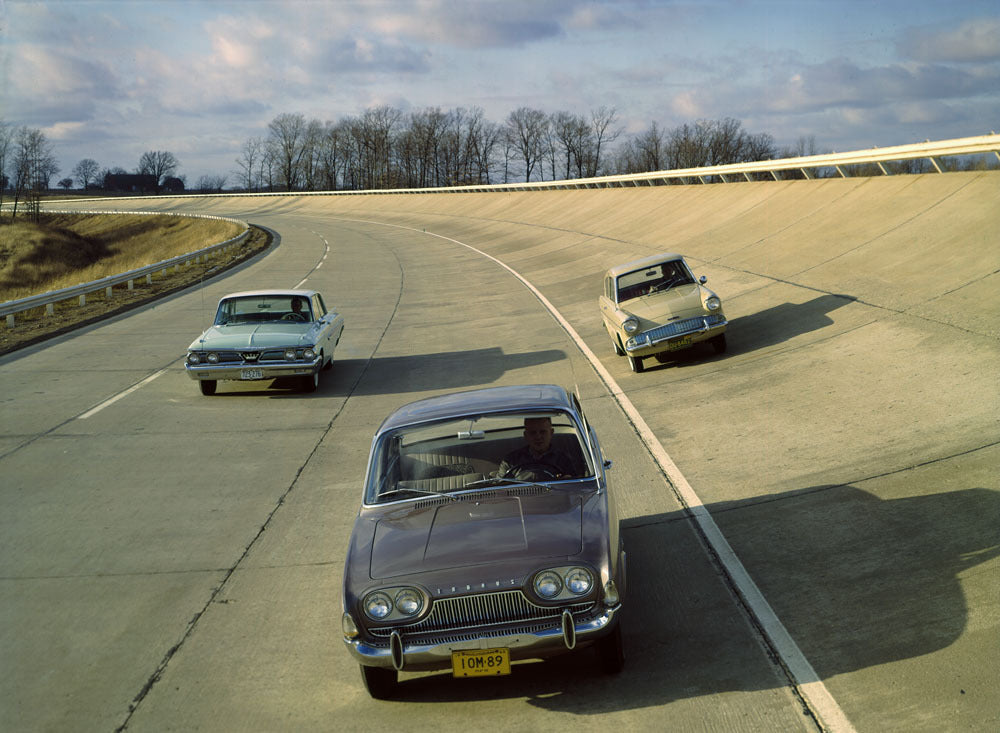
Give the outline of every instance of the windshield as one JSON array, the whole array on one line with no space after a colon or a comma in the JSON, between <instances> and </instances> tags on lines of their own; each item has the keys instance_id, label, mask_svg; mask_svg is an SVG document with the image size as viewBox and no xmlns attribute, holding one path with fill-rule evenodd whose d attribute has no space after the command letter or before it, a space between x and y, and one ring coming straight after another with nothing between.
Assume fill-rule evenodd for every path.
<instances>
[{"instance_id":1,"label":"windshield","mask_svg":"<svg viewBox=\"0 0 1000 733\"><path fill-rule=\"evenodd\" d=\"M260 295L225 299L220 303L214 325L226 325L252 323L256 324L275 321L298 322L309 322L313 320L309 300L303 296L284 294Z\"/></svg>"},{"instance_id":2,"label":"windshield","mask_svg":"<svg viewBox=\"0 0 1000 733\"><path fill-rule=\"evenodd\" d=\"M569 414L556 411L483 415L407 427L383 433L374 449L366 490L365 503L372 504L431 494L439 494L458 491L477 483L549 482L594 476L594 471L575 422Z\"/></svg>"},{"instance_id":3,"label":"windshield","mask_svg":"<svg viewBox=\"0 0 1000 733\"><path fill-rule=\"evenodd\" d=\"M695 283L694 279L683 260L678 259L668 261L645 268L620 275L616 280L617 296L617 302L621 303L627 300L667 290L678 285Z\"/></svg>"}]
</instances>

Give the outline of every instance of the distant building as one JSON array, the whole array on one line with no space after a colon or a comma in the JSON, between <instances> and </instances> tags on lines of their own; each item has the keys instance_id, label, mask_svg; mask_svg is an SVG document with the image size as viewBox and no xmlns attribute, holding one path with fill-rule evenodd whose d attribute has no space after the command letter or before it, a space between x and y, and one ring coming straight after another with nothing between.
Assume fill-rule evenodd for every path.
<instances>
[{"instance_id":1,"label":"distant building","mask_svg":"<svg viewBox=\"0 0 1000 733\"><path fill-rule=\"evenodd\" d=\"M185 185L182 179L175 177L165 177L161 188L165 191L171 193L182 193L185 189Z\"/></svg>"},{"instance_id":2,"label":"distant building","mask_svg":"<svg viewBox=\"0 0 1000 733\"><path fill-rule=\"evenodd\" d=\"M111 192L144 193L158 193L157 181L158 182L157 176L146 174L107 174L104 180L104 190Z\"/></svg>"}]
</instances>

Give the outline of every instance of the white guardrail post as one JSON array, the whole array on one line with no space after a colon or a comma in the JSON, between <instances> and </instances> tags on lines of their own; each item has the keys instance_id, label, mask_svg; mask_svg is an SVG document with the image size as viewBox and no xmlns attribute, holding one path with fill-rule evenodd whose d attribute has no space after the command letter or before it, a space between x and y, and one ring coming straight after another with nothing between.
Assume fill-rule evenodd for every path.
<instances>
[{"instance_id":1,"label":"white guardrail post","mask_svg":"<svg viewBox=\"0 0 1000 733\"><path fill-rule=\"evenodd\" d=\"M53 315L55 303L77 297L79 306L86 305L86 295L103 289L107 298L112 297L112 287L126 282L129 290L134 289L134 280L145 276L147 284L152 283L152 274L158 271L164 276L170 266L178 270L181 264L187 264L239 244L249 236L249 224L242 220L218 216L161 212L127 211L61 211L43 209L43 213L74 214L113 214L179 216L227 221L244 226L243 231L237 236L202 249L129 271L97 280L16 300L0 303L0 316L9 328L15 326L15 314L28 310L44 306L47 315Z\"/></svg>"}]
</instances>

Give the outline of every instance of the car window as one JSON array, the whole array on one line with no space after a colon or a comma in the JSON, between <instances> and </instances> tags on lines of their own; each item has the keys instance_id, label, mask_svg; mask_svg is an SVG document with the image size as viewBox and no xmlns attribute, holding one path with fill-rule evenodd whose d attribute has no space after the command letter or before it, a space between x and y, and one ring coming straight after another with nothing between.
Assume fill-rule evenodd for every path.
<instances>
[{"instance_id":1,"label":"car window","mask_svg":"<svg viewBox=\"0 0 1000 733\"><path fill-rule=\"evenodd\" d=\"M547 420L552 428L550 450L543 462L551 461L555 469L547 480L558 480L593 477L594 470L576 421L567 413L556 411L489 414L406 427L382 434L374 448L365 499L368 504L409 498L427 493L459 490L467 484L497 476L504 460L527 445L525 420Z\"/></svg>"},{"instance_id":2,"label":"car window","mask_svg":"<svg viewBox=\"0 0 1000 733\"><path fill-rule=\"evenodd\" d=\"M617 302L619 303L639 297L667 290L678 285L693 283L694 281L688 269L683 261L678 259L668 261L620 275L616 280Z\"/></svg>"},{"instance_id":3,"label":"car window","mask_svg":"<svg viewBox=\"0 0 1000 733\"><path fill-rule=\"evenodd\" d=\"M256 324L276 321L297 322L313 321L309 299L301 296L281 294L277 295L260 295L226 299L221 302L215 320L215 325ZM297 316L292 301L299 301L301 317Z\"/></svg>"}]
</instances>

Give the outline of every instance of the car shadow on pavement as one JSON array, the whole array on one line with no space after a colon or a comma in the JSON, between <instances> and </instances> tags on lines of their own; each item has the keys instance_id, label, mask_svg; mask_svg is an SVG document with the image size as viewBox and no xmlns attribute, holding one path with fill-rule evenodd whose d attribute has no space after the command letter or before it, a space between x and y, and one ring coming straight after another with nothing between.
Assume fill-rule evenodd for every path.
<instances>
[{"instance_id":1,"label":"car shadow on pavement","mask_svg":"<svg viewBox=\"0 0 1000 733\"><path fill-rule=\"evenodd\" d=\"M712 505L710 511L736 553L822 681L836 675L931 653L949 646L966 631L969 608L959 579L974 567L1000 555L1000 493L978 487L886 501L852 486L818 486L776 495ZM602 675L593 649L580 650L543 663L515 664L511 676L469 680L452 679L450 674L403 675L398 700L430 702L524 698L531 705L553 711L587 715L655 706L676 700L721 693L779 689L788 684L758 644L754 632L694 534L692 521L684 511L625 520L623 525L629 568L628 606L623 617L626 669L617 676Z\"/></svg>"},{"instance_id":2,"label":"car shadow on pavement","mask_svg":"<svg viewBox=\"0 0 1000 733\"><path fill-rule=\"evenodd\" d=\"M508 371L529 368L566 359L566 351L554 349L517 353L505 353L499 346L464 350L402 356L377 356L371 359L345 359L335 361L333 368L334 379L326 372L320 382L319 391L337 395L365 395L422 392L430 390L453 390L476 387L497 381Z\"/></svg>"},{"instance_id":3,"label":"car shadow on pavement","mask_svg":"<svg viewBox=\"0 0 1000 733\"><path fill-rule=\"evenodd\" d=\"M803 303L783 303L752 314L731 318L726 333L728 354L748 353L787 341L795 337L827 327L835 323L828 313L857 301L856 297L840 294L825 294ZM680 367L700 364L715 353L711 345L705 342L693 347L664 355L664 363L649 357L645 361L647 371L664 367Z\"/></svg>"}]
</instances>

